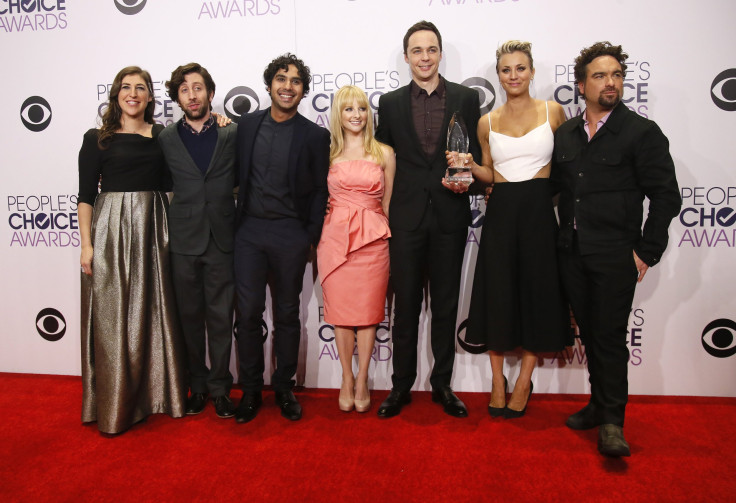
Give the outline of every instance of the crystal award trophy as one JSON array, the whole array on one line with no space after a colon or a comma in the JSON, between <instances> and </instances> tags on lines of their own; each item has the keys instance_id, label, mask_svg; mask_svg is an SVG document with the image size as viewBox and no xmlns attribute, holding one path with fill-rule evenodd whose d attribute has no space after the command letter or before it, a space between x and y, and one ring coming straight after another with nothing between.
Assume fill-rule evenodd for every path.
<instances>
[{"instance_id":1,"label":"crystal award trophy","mask_svg":"<svg viewBox=\"0 0 736 503\"><path fill-rule=\"evenodd\" d=\"M454 112L448 127L447 142L447 149L450 153L451 158L451 162L448 166L446 173L446 180L450 182L470 184L473 180L470 167L465 162L469 147L469 139L466 127L458 112Z\"/></svg>"}]
</instances>

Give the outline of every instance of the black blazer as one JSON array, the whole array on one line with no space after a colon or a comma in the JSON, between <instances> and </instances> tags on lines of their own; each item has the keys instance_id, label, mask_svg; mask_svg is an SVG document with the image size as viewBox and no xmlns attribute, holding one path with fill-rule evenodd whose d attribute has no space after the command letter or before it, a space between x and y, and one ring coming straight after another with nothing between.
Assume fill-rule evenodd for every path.
<instances>
[{"instance_id":1,"label":"black blazer","mask_svg":"<svg viewBox=\"0 0 736 503\"><path fill-rule=\"evenodd\" d=\"M163 129L158 138L159 144L164 153L173 181L173 197L169 210L170 247L172 252L187 255L202 255L208 246L210 233L219 249L224 252L231 252L233 248L235 205L233 197L236 163L236 125L232 124L226 127L217 129L217 142L208 168L204 176L191 157L178 132L178 121Z\"/></svg>"},{"instance_id":2,"label":"black blazer","mask_svg":"<svg viewBox=\"0 0 736 503\"><path fill-rule=\"evenodd\" d=\"M329 167L329 154L330 136L328 131L296 113L292 142L290 149L288 170L289 190L295 204L295 208L309 235L311 243L316 246L319 241L328 197L327 178ZM240 117L238 124L238 138L239 188L236 219L236 230L242 220L247 203L249 173L252 165L253 149L259 128L266 114L270 112L270 108Z\"/></svg>"},{"instance_id":3,"label":"black blazer","mask_svg":"<svg viewBox=\"0 0 736 503\"><path fill-rule=\"evenodd\" d=\"M481 152L477 137L477 124L480 117L480 105L477 91L445 80L446 91L445 114L439 143L435 152L428 158L422 150L412 119L410 89L408 85L381 96L379 100L378 123L375 136L380 141L391 146L396 152L396 171L390 205L390 228L400 230L413 230L418 227L430 200L436 209L440 227L445 232L456 232L467 228L472 223L468 194L455 194L440 183L447 169L446 153L446 132L453 113L459 111L468 129L470 150L476 162L481 159Z\"/></svg>"},{"instance_id":4,"label":"black blazer","mask_svg":"<svg viewBox=\"0 0 736 503\"><path fill-rule=\"evenodd\" d=\"M559 206L560 230L558 245L563 248L571 247L575 225L581 254L606 251L613 248L630 247L649 266L655 265L660 259L667 245L669 223L678 214L681 202L674 164L669 152L669 142L656 123L629 110L623 103L619 103L611 113L604 126L598 130L589 143L581 114L561 125L556 132L551 179L560 194ZM649 198L649 212L642 231L644 197Z\"/></svg>"}]
</instances>

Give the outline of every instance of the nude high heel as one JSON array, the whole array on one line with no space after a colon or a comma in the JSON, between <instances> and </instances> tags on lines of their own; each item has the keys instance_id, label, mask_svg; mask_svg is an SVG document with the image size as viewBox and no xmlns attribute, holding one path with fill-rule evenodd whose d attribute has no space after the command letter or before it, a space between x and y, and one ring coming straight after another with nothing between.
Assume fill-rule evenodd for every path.
<instances>
[{"instance_id":1,"label":"nude high heel","mask_svg":"<svg viewBox=\"0 0 736 503\"><path fill-rule=\"evenodd\" d=\"M343 380L340 390L338 402L340 411L349 412L353 410L355 403L354 394L350 392L352 392L352 387L346 389L345 381Z\"/></svg>"},{"instance_id":2,"label":"nude high heel","mask_svg":"<svg viewBox=\"0 0 736 503\"><path fill-rule=\"evenodd\" d=\"M367 412L371 406L370 391L368 397L369 398L361 400L359 399L354 399L355 410L358 412ZM367 389L367 382L366 387Z\"/></svg>"}]
</instances>

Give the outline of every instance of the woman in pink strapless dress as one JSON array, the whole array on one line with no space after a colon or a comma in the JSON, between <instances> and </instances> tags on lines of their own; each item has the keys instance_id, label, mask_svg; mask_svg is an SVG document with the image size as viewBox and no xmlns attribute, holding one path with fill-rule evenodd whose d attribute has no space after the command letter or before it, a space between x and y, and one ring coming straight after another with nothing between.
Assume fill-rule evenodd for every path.
<instances>
[{"instance_id":1,"label":"woman in pink strapless dress","mask_svg":"<svg viewBox=\"0 0 736 503\"><path fill-rule=\"evenodd\" d=\"M390 235L388 223L388 209L395 169L395 156L391 148L376 141L373 137L373 122L367 96L359 87L345 85L335 95L331 112L331 147L328 180L330 210L325 219L320 242L317 249L317 260L324 301L324 320L335 327L336 342L342 369L342 382L339 398L340 410L366 412L370 407L370 395L367 382L369 365L375 340L377 324L384 320L386 295L389 273L388 239ZM353 358L357 331L358 372L356 377L353 373Z\"/></svg>"}]
</instances>

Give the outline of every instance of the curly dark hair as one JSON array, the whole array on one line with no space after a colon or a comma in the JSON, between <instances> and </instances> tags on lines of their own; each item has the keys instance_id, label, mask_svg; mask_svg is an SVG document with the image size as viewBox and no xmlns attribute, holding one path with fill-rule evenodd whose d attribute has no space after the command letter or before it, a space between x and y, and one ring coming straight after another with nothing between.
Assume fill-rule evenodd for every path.
<instances>
[{"instance_id":1,"label":"curly dark hair","mask_svg":"<svg viewBox=\"0 0 736 503\"><path fill-rule=\"evenodd\" d=\"M178 92L179 88L184 81L186 76L191 73L197 73L203 78L208 96L215 93L215 84L207 69L201 66L200 64L192 62L188 64L177 67L172 73L170 79L165 84L167 91L167 95L174 101L178 103Z\"/></svg>"},{"instance_id":2,"label":"curly dark hair","mask_svg":"<svg viewBox=\"0 0 736 503\"><path fill-rule=\"evenodd\" d=\"M423 20L416 23L409 28L406 33L403 39L403 49L405 56L408 48L408 42L411 35L418 31L424 31L422 30L432 31L437 36L440 52L442 52L442 38L440 33L437 27L431 22Z\"/></svg>"},{"instance_id":3,"label":"curly dark hair","mask_svg":"<svg viewBox=\"0 0 736 503\"><path fill-rule=\"evenodd\" d=\"M276 74L280 70L288 71L289 65L294 65L296 68L303 85L304 97L308 94L310 89L311 77L310 68L300 59L295 55L291 53L286 53L276 58L270 62L264 71L263 79L267 89L269 89Z\"/></svg>"},{"instance_id":4,"label":"curly dark hair","mask_svg":"<svg viewBox=\"0 0 736 503\"><path fill-rule=\"evenodd\" d=\"M574 67L575 83L584 83L586 76L586 67L595 59L602 56L611 56L619 62L624 76L625 76L627 66L624 61L629 57L627 53L623 52L621 45L615 46L606 41L596 43L589 47L582 49L579 56L574 59Z\"/></svg>"},{"instance_id":5,"label":"curly dark hair","mask_svg":"<svg viewBox=\"0 0 736 503\"><path fill-rule=\"evenodd\" d=\"M155 101L152 80L150 73L137 66L128 66L119 71L115 77L111 86L109 94L109 98L106 109L102 117L102 126L99 130L98 137L98 146L102 149L107 148L107 143L113 135L121 126L122 110L118 102L118 96L121 89L123 79L129 75L139 75L144 81L152 100L148 104L144 112L144 119L146 123L154 124L153 114L156 105Z\"/></svg>"}]
</instances>

